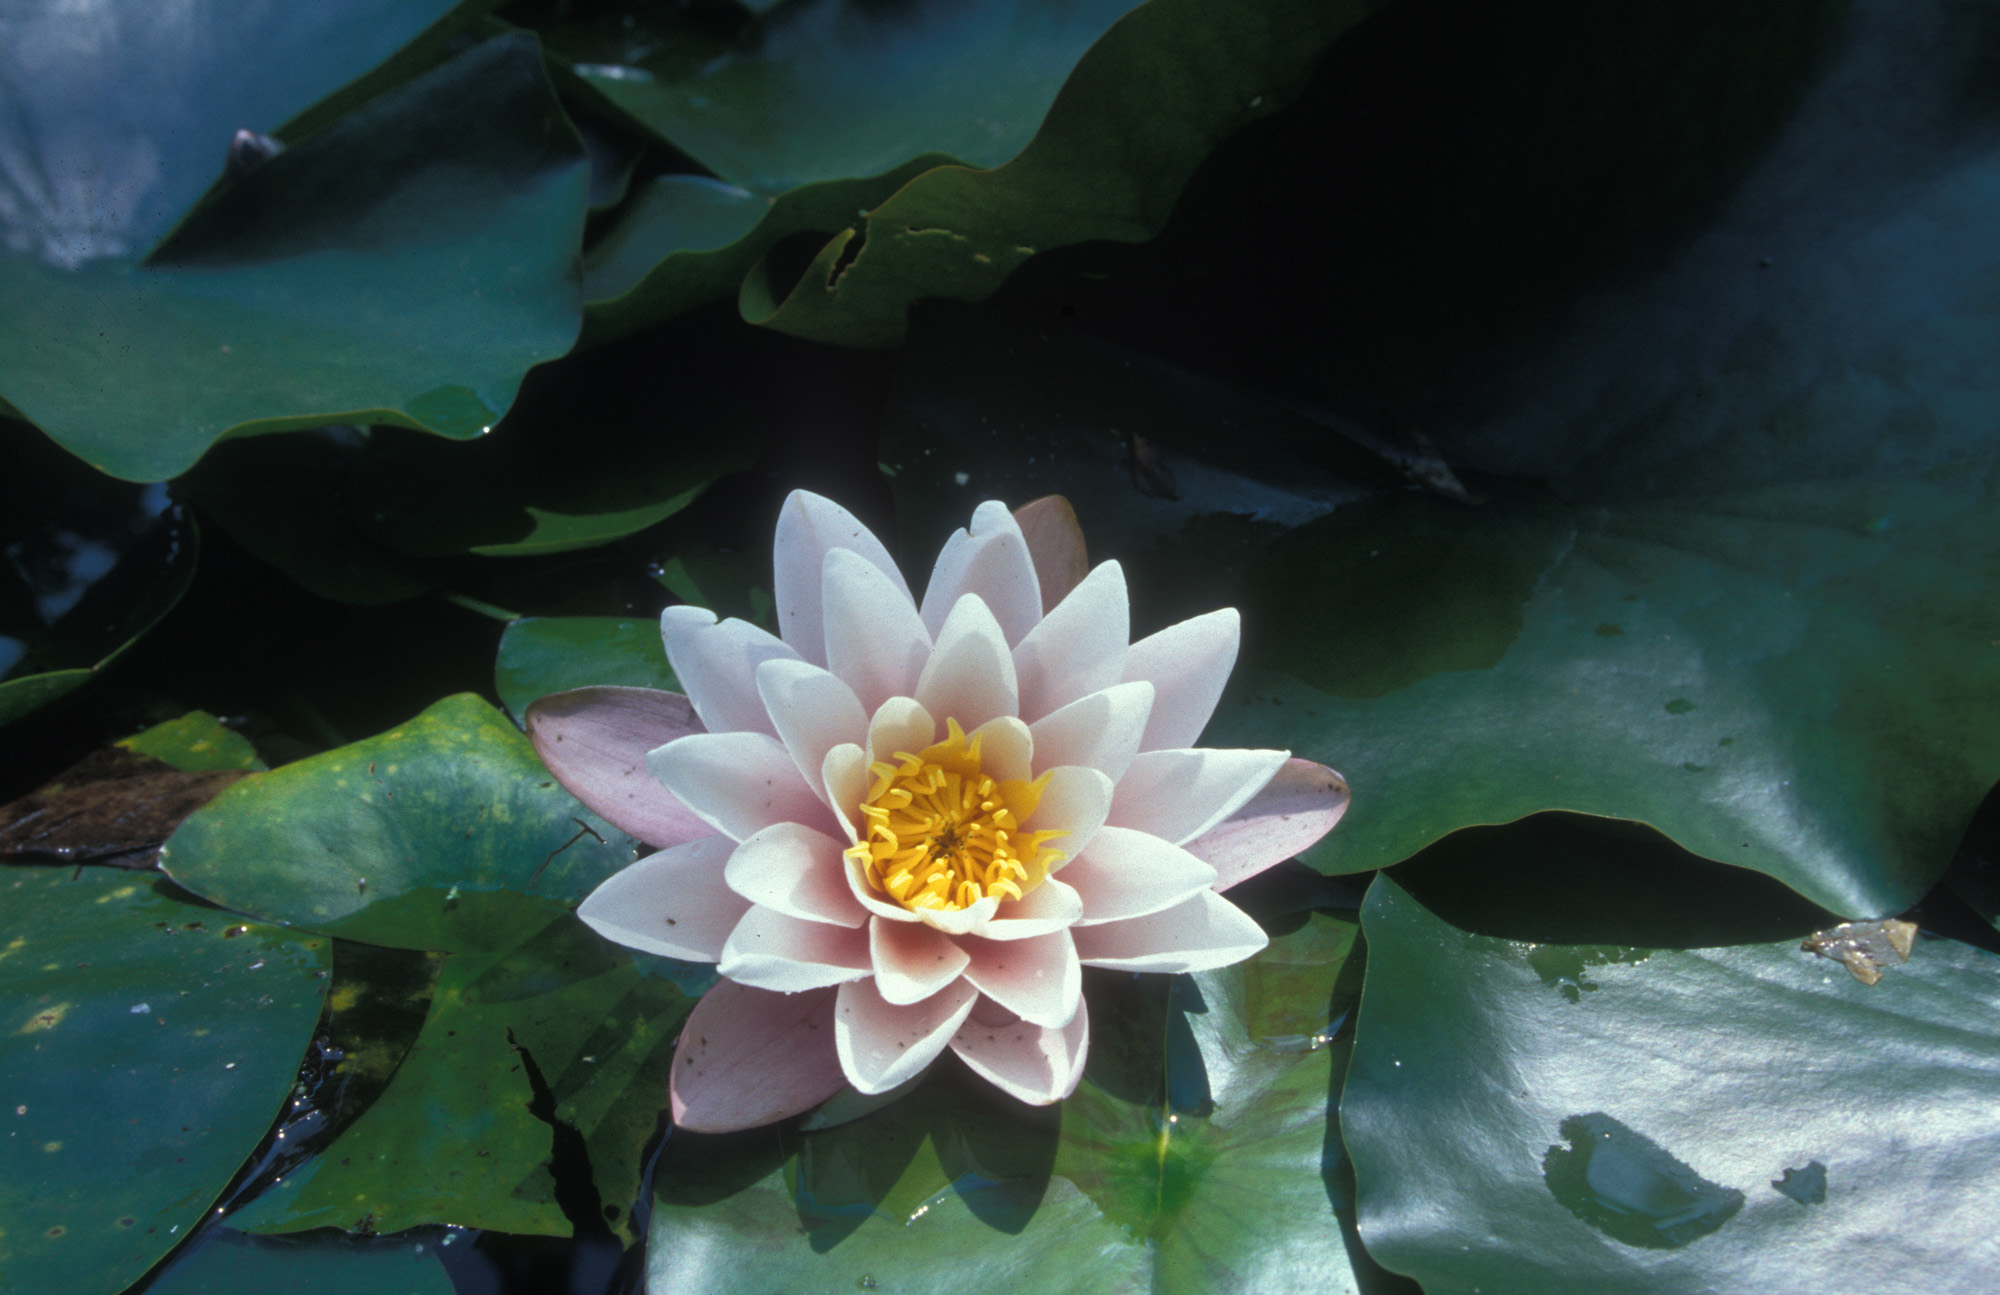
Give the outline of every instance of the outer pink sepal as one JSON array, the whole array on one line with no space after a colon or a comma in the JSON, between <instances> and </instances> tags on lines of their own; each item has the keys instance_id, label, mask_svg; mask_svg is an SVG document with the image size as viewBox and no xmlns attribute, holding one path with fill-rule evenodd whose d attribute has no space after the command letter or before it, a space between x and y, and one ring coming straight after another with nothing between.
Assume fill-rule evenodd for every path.
<instances>
[{"instance_id":1,"label":"outer pink sepal","mask_svg":"<svg viewBox=\"0 0 2000 1295\"><path fill-rule=\"evenodd\" d=\"M671 1071L670 1100L674 1123L691 1131L719 1133L765 1125L811 1109L837 1092L846 1084L833 1044L835 990L831 988L787 995L746 987L724 979L708 991L696 1005L684 1026Z\"/></svg>"},{"instance_id":2,"label":"outer pink sepal","mask_svg":"<svg viewBox=\"0 0 2000 1295\"><path fill-rule=\"evenodd\" d=\"M527 708L526 731L545 766L572 795L612 825L646 843L665 848L714 832L676 798L647 771L646 752L680 737L705 731L687 699L679 693L635 687L595 686L544 696Z\"/></svg>"},{"instance_id":3,"label":"outer pink sepal","mask_svg":"<svg viewBox=\"0 0 2000 1295\"><path fill-rule=\"evenodd\" d=\"M1236 812L1182 848L1216 868L1218 875L1212 889L1221 892L1314 845L1340 821L1350 802L1349 785L1339 773L1323 765L1297 757L1286 761L1267 785Z\"/></svg>"}]
</instances>

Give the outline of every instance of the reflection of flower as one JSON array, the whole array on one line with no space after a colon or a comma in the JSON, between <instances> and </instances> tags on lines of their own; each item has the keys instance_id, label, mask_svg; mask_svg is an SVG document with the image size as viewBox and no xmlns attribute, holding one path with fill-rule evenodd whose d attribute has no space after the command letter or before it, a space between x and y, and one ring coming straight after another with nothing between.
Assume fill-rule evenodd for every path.
<instances>
[{"instance_id":1,"label":"reflection of flower","mask_svg":"<svg viewBox=\"0 0 2000 1295\"><path fill-rule=\"evenodd\" d=\"M1217 892L1318 840L1346 807L1346 787L1334 772L1279 751L1194 749L1236 657L1239 620L1231 609L1200 616L1131 644L1123 571L1109 561L1083 575L1082 537L1062 500L1042 500L1014 515L990 501L944 546L920 605L879 541L837 504L801 491L789 498L777 526L774 590L781 636L689 606L670 607L662 618L668 658L688 694L595 687L542 700L528 720L542 758L577 797L632 835L666 847L604 882L580 908L583 920L616 942L677 958L716 962L722 979L689 1017L672 1073L672 1113L684 1127L715 1131L759 1125L812 1107L847 1084L877 1094L914 1077L947 1047L998 1087L1031 1104L1068 1095L1080 1078L1089 1034L1079 965L1172 973L1228 965L1265 944L1260 928Z\"/></svg>"}]
</instances>

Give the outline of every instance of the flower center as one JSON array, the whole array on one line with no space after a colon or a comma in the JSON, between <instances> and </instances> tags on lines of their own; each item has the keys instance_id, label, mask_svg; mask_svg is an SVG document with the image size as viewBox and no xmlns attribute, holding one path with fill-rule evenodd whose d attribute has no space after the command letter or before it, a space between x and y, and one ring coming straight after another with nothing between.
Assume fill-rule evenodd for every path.
<instances>
[{"instance_id":1,"label":"flower center","mask_svg":"<svg viewBox=\"0 0 2000 1295\"><path fill-rule=\"evenodd\" d=\"M1067 834L1061 830L1020 831L1020 823L1033 815L1050 774L1035 780L997 780L982 770L979 737L968 738L955 719L947 719L948 737L919 753L897 752L894 761L871 764L874 781L861 806L862 840L845 853L862 865L870 886L911 911L967 909L989 896L1018 899L1045 879L1051 866L1068 857L1043 842Z\"/></svg>"}]
</instances>

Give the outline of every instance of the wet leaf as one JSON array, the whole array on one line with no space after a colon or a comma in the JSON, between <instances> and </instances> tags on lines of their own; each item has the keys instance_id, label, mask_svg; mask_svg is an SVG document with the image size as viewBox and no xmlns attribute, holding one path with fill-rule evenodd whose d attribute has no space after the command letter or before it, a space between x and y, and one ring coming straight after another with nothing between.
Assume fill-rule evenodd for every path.
<instances>
[{"instance_id":1,"label":"wet leaf","mask_svg":"<svg viewBox=\"0 0 2000 1295\"><path fill-rule=\"evenodd\" d=\"M541 618L524 617L509 623L503 632L495 668L495 684L502 701L518 722L529 704L543 696L585 686L616 685L682 691L667 662L658 624L653 618L573 617Z\"/></svg>"},{"instance_id":2,"label":"wet leaf","mask_svg":"<svg viewBox=\"0 0 2000 1295\"><path fill-rule=\"evenodd\" d=\"M535 1109L538 1083L547 1085L555 1120L580 1133L600 1200L623 1219L638 1190L641 1152L657 1128L673 1041L692 1001L665 981L645 979L626 958L554 905L547 905L548 924L515 949L447 956L421 1032L380 1096L330 1145L232 1218L233 1225L252 1232L293 1232L322 1228L388 1233L424 1224L445 1223L524 1234L568 1236L572 1227L557 1203L549 1165L557 1130Z\"/></svg>"},{"instance_id":3,"label":"wet leaf","mask_svg":"<svg viewBox=\"0 0 2000 1295\"><path fill-rule=\"evenodd\" d=\"M1870 988L1790 941L1693 950L1637 950L1591 967L1594 993L1565 996L1536 963L1545 947L1474 935L1444 924L1386 876L1374 882L1362 914L1370 961L1340 1118L1359 1181L1361 1233L1374 1257L1438 1295L1485 1290L1562 1292L1805 1289L1899 1285L1950 1294L1981 1289L1992 1242L1967 1224L2000 1204L1987 1112L2000 1091L2000 1045L1986 1026L2000 1000L2000 959L1949 939L1921 939L1908 964Z\"/></svg>"},{"instance_id":4,"label":"wet leaf","mask_svg":"<svg viewBox=\"0 0 2000 1295\"><path fill-rule=\"evenodd\" d=\"M389 733L245 779L183 824L162 852L161 865L178 883L227 908L344 937L403 948L488 952L508 949L550 921L550 904L573 904L633 857L633 842L580 807L544 770L525 738L503 715L473 695L447 698Z\"/></svg>"},{"instance_id":5,"label":"wet leaf","mask_svg":"<svg viewBox=\"0 0 2000 1295\"><path fill-rule=\"evenodd\" d=\"M1358 981L1341 975L1353 946L1353 923L1315 914L1247 965L1177 980L1170 1004L1164 977L1091 977L1092 1043L1088 1074L1077 1094L1053 1111L1015 1104L949 1060L933 1068L911 1094L833 1127L793 1134L787 1125L718 1138L676 1133L661 1165L650 1247L651 1279L656 1288L763 1291L775 1288L924 1287L945 1258L968 1280L1079 1291L1355 1291L1340 1216L1351 1215L1328 1101L1346 1048L1333 1040Z\"/></svg>"},{"instance_id":6,"label":"wet leaf","mask_svg":"<svg viewBox=\"0 0 2000 1295\"><path fill-rule=\"evenodd\" d=\"M183 222L189 204L221 169L232 132L247 124L265 132L394 49L426 19L423 7L342 3L274 38L260 22L225 21L206 6L118 26L106 40L117 56L77 65L38 15L29 40L0 45L49 60L17 83L16 152L80 169L31 178L40 191L11 204L0 285L12 305L0 325L0 393L69 451L116 477L155 481L184 471L224 434L374 420L470 439L497 422L529 366L567 351L580 321L573 266L583 222L587 165L548 84L534 39L515 33L477 45L306 137L244 174ZM153 124L186 113L193 119L170 133ZM149 245L178 221L170 239L140 262ZM187 32L202 57L182 56ZM89 146L58 146L63 131Z\"/></svg>"},{"instance_id":7,"label":"wet leaf","mask_svg":"<svg viewBox=\"0 0 2000 1295\"><path fill-rule=\"evenodd\" d=\"M6 1091L6 1138L0 1140L0 1213L8 1219L0 1247L0 1278L9 1289L115 1294L137 1279L198 1222L284 1106L323 1004L326 940L293 936L261 924L221 921L213 910L176 901L141 878L103 869L12 868L0 878L0 1086Z\"/></svg>"},{"instance_id":8,"label":"wet leaf","mask_svg":"<svg viewBox=\"0 0 2000 1295\"><path fill-rule=\"evenodd\" d=\"M242 769L218 768L187 770L122 745L95 751L39 790L0 808L0 862L88 862L140 870L154 867L159 848L186 817L243 776Z\"/></svg>"}]
</instances>

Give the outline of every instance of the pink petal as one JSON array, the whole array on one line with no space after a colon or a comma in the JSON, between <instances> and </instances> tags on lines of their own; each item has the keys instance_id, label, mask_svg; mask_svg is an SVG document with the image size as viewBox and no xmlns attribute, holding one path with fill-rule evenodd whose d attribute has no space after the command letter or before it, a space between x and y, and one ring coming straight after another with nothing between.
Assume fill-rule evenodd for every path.
<instances>
[{"instance_id":1,"label":"pink petal","mask_svg":"<svg viewBox=\"0 0 2000 1295\"><path fill-rule=\"evenodd\" d=\"M900 696L888 699L871 718L867 745L870 761L894 762L900 752L919 753L942 737L933 716L913 698Z\"/></svg>"},{"instance_id":2,"label":"pink petal","mask_svg":"<svg viewBox=\"0 0 2000 1295\"><path fill-rule=\"evenodd\" d=\"M1107 823L1145 831L1178 845L1195 838L1235 812L1265 787L1290 756L1286 751L1216 748L1149 750L1138 754L1118 783Z\"/></svg>"},{"instance_id":3,"label":"pink petal","mask_svg":"<svg viewBox=\"0 0 2000 1295\"><path fill-rule=\"evenodd\" d=\"M811 921L805 921L761 907L752 907L736 926L725 943L718 964L719 973L737 983L781 993L796 993L851 981L872 974L867 931Z\"/></svg>"},{"instance_id":4,"label":"pink petal","mask_svg":"<svg viewBox=\"0 0 2000 1295\"><path fill-rule=\"evenodd\" d=\"M1051 770L1036 810L1021 824L1024 831L1058 830L1067 834L1048 843L1071 860L1083 853L1104 823L1114 796L1114 785L1109 777L1098 770L1082 766L1068 765Z\"/></svg>"},{"instance_id":5,"label":"pink petal","mask_svg":"<svg viewBox=\"0 0 2000 1295\"><path fill-rule=\"evenodd\" d=\"M1080 959L1088 964L1138 972L1174 973L1212 969L1242 961L1264 948L1268 940L1260 926L1213 890L1203 889L1184 902L1164 911L1106 925L1075 928L1074 937Z\"/></svg>"},{"instance_id":6,"label":"pink petal","mask_svg":"<svg viewBox=\"0 0 2000 1295\"><path fill-rule=\"evenodd\" d=\"M791 820L832 833L840 829L830 810L806 782L782 744L775 738L759 732L703 733L680 739L649 754L648 763L652 774L689 809L725 835L739 841L772 824Z\"/></svg>"},{"instance_id":7,"label":"pink petal","mask_svg":"<svg viewBox=\"0 0 2000 1295\"><path fill-rule=\"evenodd\" d=\"M1172 907L1213 886L1215 869L1186 851L1146 832L1106 826L1079 857L1063 866L1060 878L1078 892L1084 909L1077 925L1090 925L1128 919Z\"/></svg>"},{"instance_id":8,"label":"pink petal","mask_svg":"<svg viewBox=\"0 0 2000 1295\"><path fill-rule=\"evenodd\" d=\"M863 1094L882 1093L916 1076L936 1058L969 1014L978 992L963 979L917 1004L902 1006L887 1003L871 980L852 981L839 987L835 1015L835 1039L840 1065L850 1083Z\"/></svg>"},{"instance_id":9,"label":"pink petal","mask_svg":"<svg viewBox=\"0 0 2000 1295\"><path fill-rule=\"evenodd\" d=\"M1012 653L1017 674L1022 718L1035 721L1082 697L1121 682L1129 638L1129 612L1126 586L1121 567L1114 561L1101 564L1022 638Z\"/></svg>"},{"instance_id":10,"label":"pink petal","mask_svg":"<svg viewBox=\"0 0 2000 1295\"><path fill-rule=\"evenodd\" d=\"M1020 899L1003 903L992 920L981 929L980 936L988 940L1010 941L1048 934L1068 928L1083 914L1081 900L1073 888L1051 876Z\"/></svg>"},{"instance_id":11,"label":"pink petal","mask_svg":"<svg viewBox=\"0 0 2000 1295\"><path fill-rule=\"evenodd\" d=\"M1214 888L1221 892L1312 846L1338 823L1350 803L1349 786L1338 772L1309 760L1294 758L1287 760L1267 786L1232 815L1185 845L1188 852L1216 867L1218 875Z\"/></svg>"},{"instance_id":12,"label":"pink petal","mask_svg":"<svg viewBox=\"0 0 2000 1295\"><path fill-rule=\"evenodd\" d=\"M1069 930L1011 941L999 942L968 936L960 942L971 959L964 973L965 979L996 1003L1033 1024L1059 1029L1074 1017L1081 998L1081 969Z\"/></svg>"},{"instance_id":13,"label":"pink petal","mask_svg":"<svg viewBox=\"0 0 2000 1295\"><path fill-rule=\"evenodd\" d=\"M886 1002L900 1006L919 1002L941 991L957 979L969 961L968 955L949 937L920 924L876 920L870 923L870 947L876 987Z\"/></svg>"},{"instance_id":14,"label":"pink petal","mask_svg":"<svg viewBox=\"0 0 2000 1295\"><path fill-rule=\"evenodd\" d=\"M717 962L729 935L751 905L727 886L724 871L733 846L726 837L709 835L642 858L607 878L581 903L576 915L605 938L626 946L669 957L698 962Z\"/></svg>"},{"instance_id":15,"label":"pink petal","mask_svg":"<svg viewBox=\"0 0 2000 1295\"><path fill-rule=\"evenodd\" d=\"M1154 696L1152 684L1143 681L1117 684L1073 702L1029 725L1034 742L1036 767L1044 769L1062 765L1080 765L1098 769L1115 780L1122 776L1137 751L1148 723Z\"/></svg>"},{"instance_id":16,"label":"pink petal","mask_svg":"<svg viewBox=\"0 0 2000 1295\"><path fill-rule=\"evenodd\" d=\"M934 637L941 637L950 613L966 594L977 595L993 613L1008 645L1018 643L1041 618L1043 610L1039 582L1021 530L1003 504L989 500L976 508L969 529L953 533L940 553L922 602L922 618Z\"/></svg>"},{"instance_id":17,"label":"pink petal","mask_svg":"<svg viewBox=\"0 0 2000 1295\"><path fill-rule=\"evenodd\" d=\"M1028 780L1033 776L1031 770L1033 742L1027 725L1011 715L1002 715L987 721L967 736L977 736L980 742L982 771L997 780Z\"/></svg>"},{"instance_id":18,"label":"pink petal","mask_svg":"<svg viewBox=\"0 0 2000 1295\"><path fill-rule=\"evenodd\" d=\"M802 825L788 822L770 825L749 837L731 853L723 874L727 883L738 895L760 906L794 918L858 929L868 920L868 911L855 900L842 877L845 864L840 841Z\"/></svg>"},{"instance_id":19,"label":"pink petal","mask_svg":"<svg viewBox=\"0 0 2000 1295\"><path fill-rule=\"evenodd\" d=\"M833 747L846 743L858 743L866 736L867 718L850 687L827 670L796 660L768 660L757 668L757 688L780 738L806 783L826 799L823 778L825 757Z\"/></svg>"},{"instance_id":20,"label":"pink petal","mask_svg":"<svg viewBox=\"0 0 2000 1295\"><path fill-rule=\"evenodd\" d=\"M1013 515L1024 536L1040 586L1042 607L1056 607L1084 577L1089 568L1085 536L1069 501L1059 494L1036 499L1016 510Z\"/></svg>"},{"instance_id":21,"label":"pink petal","mask_svg":"<svg viewBox=\"0 0 2000 1295\"><path fill-rule=\"evenodd\" d=\"M977 1020L978 1010L953 1036L950 1047L975 1072L1015 1098L1032 1105L1048 1105L1071 1096L1084 1072L1088 1046L1088 1005L1080 999L1077 1012L1067 1025L1052 1030L1017 1019L1005 1024L982 1024Z\"/></svg>"},{"instance_id":22,"label":"pink petal","mask_svg":"<svg viewBox=\"0 0 2000 1295\"><path fill-rule=\"evenodd\" d=\"M888 577L878 566L850 550L836 549L826 554L822 582L827 668L852 687L864 710L872 715L889 697L910 695L932 648L932 637L905 588Z\"/></svg>"},{"instance_id":23,"label":"pink petal","mask_svg":"<svg viewBox=\"0 0 2000 1295\"><path fill-rule=\"evenodd\" d=\"M991 610L975 593L961 597L937 633L936 646L919 679L915 698L932 717L954 718L968 731L999 715L1017 715L1018 695L1011 655L1000 625Z\"/></svg>"},{"instance_id":24,"label":"pink petal","mask_svg":"<svg viewBox=\"0 0 2000 1295\"><path fill-rule=\"evenodd\" d=\"M908 586L882 543L847 510L817 494L794 490L780 512L774 543L774 600L781 637L804 659L816 665L828 664L822 599L824 561L828 552L837 548L849 549L876 567L909 599Z\"/></svg>"},{"instance_id":25,"label":"pink petal","mask_svg":"<svg viewBox=\"0 0 2000 1295\"><path fill-rule=\"evenodd\" d=\"M1150 719L1139 750L1194 747L1213 712L1237 657L1240 637L1240 617L1234 608L1226 608L1178 623L1130 646L1122 676L1125 681L1148 680L1156 686Z\"/></svg>"},{"instance_id":26,"label":"pink petal","mask_svg":"<svg viewBox=\"0 0 2000 1295\"><path fill-rule=\"evenodd\" d=\"M808 1110L840 1091L845 1082L833 1041L834 989L824 989L797 995L772 993L722 980L696 1004L682 1030L670 1077L670 1106L674 1123L694 1132L721 1133L768 1124Z\"/></svg>"},{"instance_id":27,"label":"pink petal","mask_svg":"<svg viewBox=\"0 0 2000 1295\"><path fill-rule=\"evenodd\" d=\"M765 660L798 656L791 648L755 625L734 618L717 622L713 612L698 607L679 605L665 609L660 620L668 661L709 733L752 731L775 735L776 731L755 685L755 670Z\"/></svg>"},{"instance_id":28,"label":"pink petal","mask_svg":"<svg viewBox=\"0 0 2000 1295\"><path fill-rule=\"evenodd\" d=\"M544 764L570 794L619 830L657 846L670 846L713 830L672 796L647 770L647 752L679 737L704 731L688 700L680 694L644 688L602 686L578 689L543 697L527 708L526 731Z\"/></svg>"}]
</instances>

